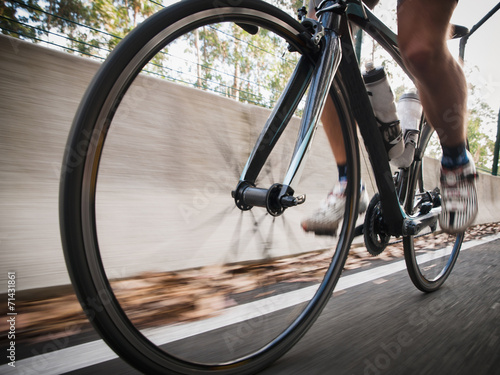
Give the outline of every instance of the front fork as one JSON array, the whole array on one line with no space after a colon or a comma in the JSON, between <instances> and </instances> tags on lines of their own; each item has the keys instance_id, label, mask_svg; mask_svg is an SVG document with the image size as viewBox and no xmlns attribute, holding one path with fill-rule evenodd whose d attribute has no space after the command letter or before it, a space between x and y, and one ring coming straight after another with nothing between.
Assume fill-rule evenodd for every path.
<instances>
[{"instance_id":1,"label":"front fork","mask_svg":"<svg viewBox=\"0 0 500 375\"><path fill-rule=\"evenodd\" d=\"M302 56L286 88L280 98L277 105L270 116L252 152L243 171L238 184L232 195L238 208L242 210L249 210L254 206L267 208L268 212L274 216L281 215L287 207L295 206L305 201L305 196L293 197L294 191L292 187L299 181L314 135L334 77L341 60L341 47L340 38L334 30L325 28L321 41L321 52L316 63L312 62L309 56ZM311 82L298 137L290 164L283 183L274 185L267 189L255 187L255 181L270 153L296 109L308 86Z\"/></svg>"}]
</instances>

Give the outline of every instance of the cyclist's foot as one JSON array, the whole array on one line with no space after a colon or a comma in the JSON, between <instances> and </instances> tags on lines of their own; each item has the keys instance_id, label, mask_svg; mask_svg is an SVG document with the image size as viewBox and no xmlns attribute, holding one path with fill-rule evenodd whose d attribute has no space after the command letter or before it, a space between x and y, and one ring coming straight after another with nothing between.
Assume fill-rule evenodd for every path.
<instances>
[{"instance_id":1,"label":"cyclist's foot","mask_svg":"<svg viewBox=\"0 0 500 375\"><path fill-rule=\"evenodd\" d=\"M313 232L318 235L328 235L335 236L340 222L343 218L345 210L346 197L345 192L346 186L346 182L342 182L332 190L321 205L322 206L309 217L302 221L302 228L307 232ZM362 185L358 211L361 213L365 212L369 203L369 198L365 187Z\"/></svg>"},{"instance_id":2,"label":"cyclist's foot","mask_svg":"<svg viewBox=\"0 0 500 375\"><path fill-rule=\"evenodd\" d=\"M442 211L439 217L439 222L441 227L444 232L452 234L463 232L471 225L475 218L478 210L476 183L477 174L472 156L467 152L469 160L465 165L451 169L442 167L441 174Z\"/></svg>"}]
</instances>

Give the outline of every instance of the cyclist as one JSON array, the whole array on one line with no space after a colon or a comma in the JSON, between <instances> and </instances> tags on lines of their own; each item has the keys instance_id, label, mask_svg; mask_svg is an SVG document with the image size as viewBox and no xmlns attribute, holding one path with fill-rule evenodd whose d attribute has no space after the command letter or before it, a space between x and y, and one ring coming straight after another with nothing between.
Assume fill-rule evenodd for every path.
<instances>
[{"instance_id":1,"label":"cyclist","mask_svg":"<svg viewBox=\"0 0 500 375\"><path fill-rule=\"evenodd\" d=\"M406 67L414 75L420 98L426 117L437 132L443 151L441 163L441 179L442 211L439 217L439 222L442 230L448 233L459 233L471 225L477 213L478 206L475 180L477 176L473 159L466 147L466 111L467 89L464 73L449 51L446 43L450 32L450 20L458 0L398 0L397 12L398 20L398 44ZM302 229L320 234L335 234L345 208L345 190L347 179L346 158L339 120L332 100L328 97L321 119L339 169L339 184L330 193L320 208L302 222ZM366 189L362 187L359 209L360 213L366 210L368 203ZM315 6L319 5L320 0L311 0L310 6L311 18ZM364 2L372 9L379 0L372 0Z\"/></svg>"}]
</instances>

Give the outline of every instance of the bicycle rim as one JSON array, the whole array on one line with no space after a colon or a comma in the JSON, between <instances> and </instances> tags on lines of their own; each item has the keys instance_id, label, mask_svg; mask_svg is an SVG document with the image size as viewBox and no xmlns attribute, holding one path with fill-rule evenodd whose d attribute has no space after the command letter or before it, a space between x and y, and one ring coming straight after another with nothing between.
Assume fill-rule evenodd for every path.
<instances>
[{"instance_id":1,"label":"bicycle rim","mask_svg":"<svg viewBox=\"0 0 500 375\"><path fill-rule=\"evenodd\" d=\"M441 287L450 274L458 257L463 240L464 234L452 235L443 232L438 229L433 232L430 228L423 228L423 235L415 236L404 236L403 241L405 258L409 275L415 286L420 290L426 292L433 292ZM423 186L421 162L416 162L410 180L406 208L406 213L412 215L416 213L423 202L428 201L428 190L421 191L420 187Z\"/></svg>"},{"instance_id":2,"label":"bicycle rim","mask_svg":"<svg viewBox=\"0 0 500 375\"><path fill-rule=\"evenodd\" d=\"M352 236L357 189L352 188L359 180L357 149L351 118L345 113L348 107L336 81L336 101L347 124L344 136L353 182L349 189L344 222L337 238L315 236L301 231L300 220L312 212L334 183L336 169L332 160L325 160L326 139L316 139L300 188L307 193L309 204L287 211L277 219L258 207L244 213L236 208L231 193L269 112L264 106L271 106L280 85L250 90L251 80L268 78L260 69L244 79L235 92L224 76L234 81L239 72L229 58L219 61L216 55L225 51L194 49L201 37L216 40L233 56L267 48L259 43L272 39L279 48L257 56L258 63L249 64L248 69L265 68L289 75L297 59L291 53L281 58L289 43L302 50L301 26L291 18L267 4L254 1L241 1L238 6L215 7L199 0L179 3L153 16L127 37L105 63L89 88L76 116L66 152L61 189L61 228L67 265L79 299L95 328L114 351L136 368L145 373L248 373L256 371L285 353L307 330L328 300L341 272ZM278 143L257 182L266 188L284 177L294 145L298 124L295 118ZM254 38L235 24L258 25L266 38Z\"/></svg>"}]
</instances>

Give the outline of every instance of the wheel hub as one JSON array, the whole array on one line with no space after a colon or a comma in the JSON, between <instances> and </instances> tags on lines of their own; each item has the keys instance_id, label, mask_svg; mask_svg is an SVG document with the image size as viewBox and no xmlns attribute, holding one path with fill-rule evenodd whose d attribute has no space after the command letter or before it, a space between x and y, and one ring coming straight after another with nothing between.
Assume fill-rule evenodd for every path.
<instances>
[{"instance_id":1,"label":"wheel hub","mask_svg":"<svg viewBox=\"0 0 500 375\"><path fill-rule=\"evenodd\" d=\"M274 184L268 189L257 188L254 185L244 181L240 181L235 191L232 191L232 196L235 200L236 206L243 211L250 210L253 206L261 207L265 207L270 215L275 216L280 216L285 210L287 208L299 205L305 203L305 194L297 197L293 197L294 190L289 187L285 187L281 184Z\"/></svg>"}]
</instances>

